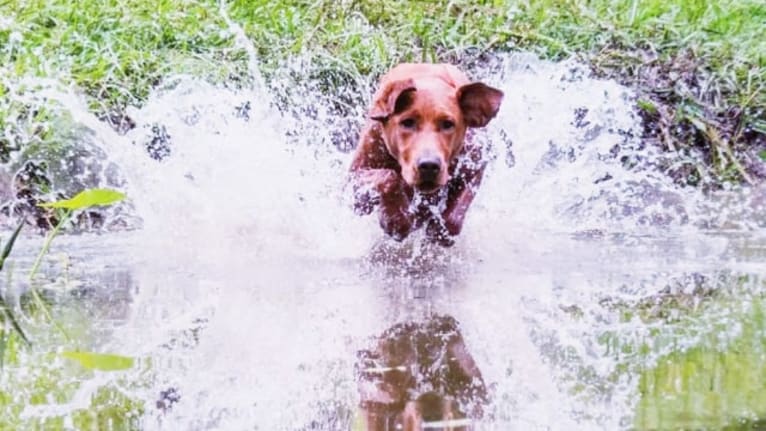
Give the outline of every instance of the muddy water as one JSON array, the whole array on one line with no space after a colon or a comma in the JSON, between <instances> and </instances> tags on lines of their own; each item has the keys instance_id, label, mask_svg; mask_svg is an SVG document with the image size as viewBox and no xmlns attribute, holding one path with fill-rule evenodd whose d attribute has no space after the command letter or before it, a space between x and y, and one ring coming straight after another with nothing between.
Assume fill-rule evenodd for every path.
<instances>
[{"instance_id":1,"label":"muddy water","mask_svg":"<svg viewBox=\"0 0 766 431\"><path fill-rule=\"evenodd\" d=\"M154 95L145 107L130 113L138 127L122 137L89 116L72 94L60 97L77 121L90 131L87 142L104 150L119 169L141 227L129 233L60 238L47 265L53 279L67 267L70 288L89 311L93 326L89 345L95 350L126 354L141 359L135 370L87 377L68 400L26 406L25 418L70 417L103 385L117 385L123 395L145 404L132 425L141 429L358 430L356 351L370 346L374 337L395 323L422 320L433 314L454 316L490 391L485 418L473 425L480 430L675 428L685 426L717 426L764 414L756 404L723 395L741 363L764 368L755 351L745 359L707 358L704 352L725 355L729 348L763 329L755 318L764 288L765 233L750 226L752 213L733 197L718 205L692 191L676 188L654 169L652 149L642 147L632 92L611 82L594 80L576 63L545 63L528 56L511 56L473 71L473 75L503 89L507 96L498 116L482 136L495 155L463 233L452 249L428 247L418 235L401 244L384 239L374 219L353 216L343 182L350 154L337 150L337 130L358 123L363 111L339 114L310 96L311 84L294 91L307 93L299 104L275 104L285 87L261 85L236 93L180 76ZM169 155L158 161L148 156L143 145L155 138L158 124L167 136ZM154 404L169 387L181 398L164 412ZM684 353L702 351L705 361L688 367ZM37 244L26 242L22 254L30 257ZM696 376L712 383L695 387Z\"/></svg>"}]
</instances>

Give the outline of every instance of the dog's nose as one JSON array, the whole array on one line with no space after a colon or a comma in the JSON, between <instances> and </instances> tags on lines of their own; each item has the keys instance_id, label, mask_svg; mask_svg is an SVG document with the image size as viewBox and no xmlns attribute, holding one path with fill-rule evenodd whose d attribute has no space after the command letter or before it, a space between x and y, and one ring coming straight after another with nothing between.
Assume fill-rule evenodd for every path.
<instances>
[{"instance_id":1,"label":"dog's nose","mask_svg":"<svg viewBox=\"0 0 766 431\"><path fill-rule=\"evenodd\" d=\"M441 163L438 159L434 158L430 158L426 159L420 159L418 162L418 169L420 180L423 182L436 182L440 172L441 168Z\"/></svg>"}]
</instances>

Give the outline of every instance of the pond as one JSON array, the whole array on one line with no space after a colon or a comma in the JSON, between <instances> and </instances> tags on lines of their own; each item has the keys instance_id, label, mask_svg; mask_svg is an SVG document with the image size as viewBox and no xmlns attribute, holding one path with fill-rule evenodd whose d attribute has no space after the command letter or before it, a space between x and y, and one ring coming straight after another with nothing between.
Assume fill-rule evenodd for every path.
<instances>
[{"instance_id":1,"label":"pond","mask_svg":"<svg viewBox=\"0 0 766 431\"><path fill-rule=\"evenodd\" d=\"M180 76L157 91L145 107L130 113L138 127L121 136L88 114L72 93L50 93L70 112L82 146L97 155L105 176L116 175L132 201L122 216L129 230L99 234L65 235L57 238L43 268L45 295L56 303L53 313L81 349L130 356L136 361L129 371L87 371L57 354L68 342L39 328L29 331L36 344L5 363L0 380L0 429L173 429L360 430L358 354L394 324L448 316L454 319L489 393L482 418L472 422L476 430L655 429L751 427L766 415L765 303L766 243L757 193L732 190L711 194L678 187L656 168L664 163L662 154L643 141L633 93L613 82L591 78L584 67L572 62L547 63L526 55L511 55L477 67L471 74L501 88L507 94L500 112L482 137L496 154L460 238L452 249L425 245L420 235L401 243L384 239L374 219L354 216L343 184L350 156L338 136L352 134L364 114L364 103L335 109L349 100L365 100L369 94L313 96L317 83L293 83L232 90ZM28 234L14 251L14 274L24 274L43 241ZM163 149L160 158L147 155L149 143ZM27 287L20 282L11 284L19 294Z\"/></svg>"}]
</instances>

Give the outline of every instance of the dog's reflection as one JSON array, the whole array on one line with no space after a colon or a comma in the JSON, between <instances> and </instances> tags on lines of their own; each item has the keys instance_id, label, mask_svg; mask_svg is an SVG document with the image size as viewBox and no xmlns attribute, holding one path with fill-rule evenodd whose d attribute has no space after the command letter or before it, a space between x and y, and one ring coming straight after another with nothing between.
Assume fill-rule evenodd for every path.
<instances>
[{"instance_id":1,"label":"dog's reflection","mask_svg":"<svg viewBox=\"0 0 766 431\"><path fill-rule=\"evenodd\" d=\"M367 431L397 431L444 430L467 431L472 429L471 422L481 416L483 406L487 401L487 391L480 372L466 347L457 322L452 316L431 315L425 321L400 323L385 330L376 340L372 349L358 351L357 376L360 398L360 406L363 412Z\"/></svg>"}]
</instances>

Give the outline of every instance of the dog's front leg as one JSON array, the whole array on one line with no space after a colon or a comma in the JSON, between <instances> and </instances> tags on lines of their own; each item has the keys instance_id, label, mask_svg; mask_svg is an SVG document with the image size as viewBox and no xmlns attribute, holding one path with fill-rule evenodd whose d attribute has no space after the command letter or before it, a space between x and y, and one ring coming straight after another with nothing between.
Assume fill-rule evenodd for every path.
<instances>
[{"instance_id":1,"label":"dog's front leg","mask_svg":"<svg viewBox=\"0 0 766 431\"><path fill-rule=\"evenodd\" d=\"M383 231L397 241L401 241L407 237L415 228L415 215L411 208L412 197L414 193L412 189L401 177L398 173L391 171L391 175L389 175L378 184L378 188L380 199L379 221Z\"/></svg>"},{"instance_id":2,"label":"dog's front leg","mask_svg":"<svg viewBox=\"0 0 766 431\"><path fill-rule=\"evenodd\" d=\"M433 241L445 246L450 246L454 244L454 237L460 234L463 226L466 214L475 197L477 191L483 176L483 169L478 169L474 171L465 172L452 183L448 192L447 202L445 208L441 213L441 217L434 217L430 220L426 230L427 237Z\"/></svg>"},{"instance_id":3,"label":"dog's front leg","mask_svg":"<svg viewBox=\"0 0 766 431\"><path fill-rule=\"evenodd\" d=\"M386 234L399 241L407 237L415 229L415 216L410 208L414 191L401 177L397 172L391 169L361 169L353 173L354 209L357 214L363 215L370 214L376 206L380 206L379 211L379 223Z\"/></svg>"},{"instance_id":4,"label":"dog's front leg","mask_svg":"<svg viewBox=\"0 0 766 431\"><path fill-rule=\"evenodd\" d=\"M390 169L374 169L367 168L357 170L352 173L353 200L354 211L359 215L367 215L371 213L376 206L380 204L381 188L390 181L390 177L396 175L396 172Z\"/></svg>"}]
</instances>

